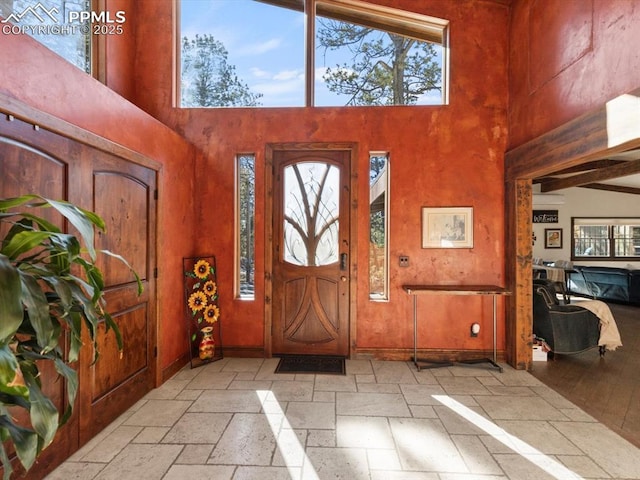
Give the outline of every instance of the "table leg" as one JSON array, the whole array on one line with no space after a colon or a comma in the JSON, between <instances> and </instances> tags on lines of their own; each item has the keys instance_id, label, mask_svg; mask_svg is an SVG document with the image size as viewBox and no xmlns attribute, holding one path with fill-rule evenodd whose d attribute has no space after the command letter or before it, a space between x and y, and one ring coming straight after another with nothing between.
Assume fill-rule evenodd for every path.
<instances>
[{"instance_id":1,"label":"table leg","mask_svg":"<svg viewBox=\"0 0 640 480\"><path fill-rule=\"evenodd\" d=\"M456 362L455 365L466 366L470 366L483 363L488 363L490 364L501 372L503 372L503 368L497 363L497 297L494 293L492 296L493 319L492 317L493 325L492 352L492 358L485 358L465 360L460 362Z\"/></svg>"},{"instance_id":2,"label":"table leg","mask_svg":"<svg viewBox=\"0 0 640 480\"><path fill-rule=\"evenodd\" d=\"M449 361L445 361L425 359L421 359L417 357L417 330L418 332L417 323L417 296L413 294L413 309L414 331L414 345L412 361L419 372L422 368L430 369L428 368L438 368L450 366L455 365Z\"/></svg>"}]
</instances>

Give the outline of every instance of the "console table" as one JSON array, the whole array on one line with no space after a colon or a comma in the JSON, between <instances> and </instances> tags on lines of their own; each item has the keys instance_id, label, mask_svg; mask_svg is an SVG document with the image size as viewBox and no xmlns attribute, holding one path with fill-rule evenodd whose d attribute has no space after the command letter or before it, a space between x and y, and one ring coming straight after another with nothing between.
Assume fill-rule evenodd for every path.
<instances>
[{"instance_id":1,"label":"console table","mask_svg":"<svg viewBox=\"0 0 640 480\"><path fill-rule=\"evenodd\" d=\"M502 373L502 367L497 363L496 314L496 309L497 297L501 295L510 295L511 292L507 291L505 288L492 285L402 285L405 292L413 297L413 302L414 354L412 359L418 371L422 368L435 368L447 366L459 365L468 366L483 363L487 363L496 368ZM417 295L488 295L492 296L493 304L493 358L486 358L474 359L457 362L422 359L417 358L417 334L418 330L417 313Z\"/></svg>"}]
</instances>

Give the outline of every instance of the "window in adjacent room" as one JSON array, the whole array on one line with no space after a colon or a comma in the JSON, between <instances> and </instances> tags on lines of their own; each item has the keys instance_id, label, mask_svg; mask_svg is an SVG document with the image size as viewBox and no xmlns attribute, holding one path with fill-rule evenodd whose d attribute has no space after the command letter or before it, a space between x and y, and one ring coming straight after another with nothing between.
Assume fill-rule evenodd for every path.
<instances>
[{"instance_id":1,"label":"window in adjacent room","mask_svg":"<svg viewBox=\"0 0 640 480\"><path fill-rule=\"evenodd\" d=\"M255 156L250 153L236 156L236 235L237 239L236 246L236 298L254 299L255 246Z\"/></svg>"},{"instance_id":2,"label":"window in adjacent room","mask_svg":"<svg viewBox=\"0 0 640 480\"><path fill-rule=\"evenodd\" d=\"M388 300L388 237L389 225L388 218L389 196L389 178L388 174L389 168L388 154L384 152L372 152L370 156L370 182L369 211L370 215L369 230L370 241L369 248L369 270L370 300Z\"/></svg>"},{"instance_id":3,"label":"window in adjacent room","mask_svg":"<svg viewBox=\"0 0 640 480\"><path fill-rule=\"evenodd\" d=\"M211 2L195 0L180 0L179 65L180 107L254 107L401 105L440 105L448 103L447 76L448 54L448 22L437 18L356 0L218 0ZM305 5L310 5L313 10L305 12Z\"/></svg>"},{"instance_id":4,"label":"window in adjacent room","mask_svg":"<svg viewBox=\"0 0 640 480\"><path fill-rule=\"evenodd\" d=\"M91 74L91 35L93 27L87 14L79 15L80 12L91 12L93 3L89 0L41 0L37 2L28 0L0 0L0 14L3 18L0 26L3 35L22 34L27 34L87 73Z\"/></svg>"},{"instance_id":5,"label":"window in adjacent room","mask_svg":"<svg viewBox=\"0 0 640 480\"><path fill-rule=\"evenodd\" d=\"M640 258L640 218L572 218L572 228L573 232L572 243L572 257L576 260L590 259L595 260L627 260Z\"/></svg>"}]
</instances>

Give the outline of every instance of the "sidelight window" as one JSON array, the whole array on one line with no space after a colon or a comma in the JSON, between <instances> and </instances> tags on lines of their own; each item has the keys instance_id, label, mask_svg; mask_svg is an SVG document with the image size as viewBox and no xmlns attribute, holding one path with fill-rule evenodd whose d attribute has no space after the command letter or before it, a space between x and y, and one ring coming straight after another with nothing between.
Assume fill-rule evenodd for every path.
<instances>
[{"instance_id":1,"label":"sidelight window","mask_svg":"<svg viewBox=\"0 0 640 480\"><path fill-rule=\"evenodd\" d=\"M250 153L236 156L236 260L236 298L253 299L255 291L254 277L255 271L255 156Z\"/></svg>"},{"instance_id":2,"label":"sidelight window","mask_svg":"<svg viewBox=\"0 0 640 480\"><path fill-rule=\"evenodd\" d=\"M370 187L369 202L370 210L369 235L370 239L369 250L369 274L370 296L371 300L388 300L388 241L389 223L388 219L389 199L389 158L386 152L370 153Z\"/></svg>"}]
</instances>

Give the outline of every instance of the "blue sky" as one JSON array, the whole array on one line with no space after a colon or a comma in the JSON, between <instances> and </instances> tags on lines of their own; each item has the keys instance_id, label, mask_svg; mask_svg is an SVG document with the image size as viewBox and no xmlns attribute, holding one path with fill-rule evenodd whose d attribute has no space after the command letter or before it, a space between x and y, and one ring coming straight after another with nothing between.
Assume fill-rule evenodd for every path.
<instances>
[{"instance_id":1,"label":"blue sky","mask_svg":"<svg viewBox=\"0 0 640 480\"><path fill-rule=\"evenodd\" d=\"M185 36L192 38L197 34L210 34L223 43L229 53L228 62L235 66L238 76L252 91L265 94L260 100L263 106L304 106L304 44L305 18L303 13L273 6L251 0L181 0L181 38ZM316 67L315 105L344 105L347 101L328 91L321 79L324 69ZM348 60L335 52L326 60L329 67ZM321 54L317 52L316 63L322 62Z\"/></svg>"}]
</instances>

